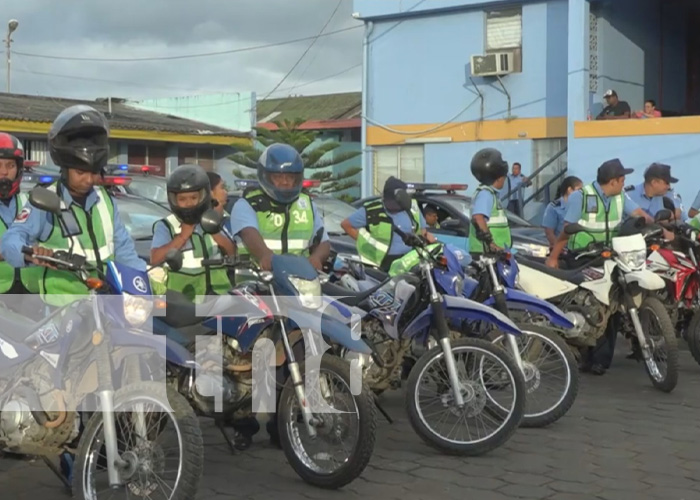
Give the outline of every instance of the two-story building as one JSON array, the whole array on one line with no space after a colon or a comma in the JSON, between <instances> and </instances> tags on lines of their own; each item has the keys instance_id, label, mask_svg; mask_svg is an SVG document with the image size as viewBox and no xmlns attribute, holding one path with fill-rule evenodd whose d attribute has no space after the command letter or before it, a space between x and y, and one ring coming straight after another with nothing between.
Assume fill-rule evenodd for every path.
<instances>
[{"instance_id":1,"label":"two-story building","mask_svg":"<svg viewBox=\"0 0 700 500\"><path fill-rule=\"evenodd\" d=\"M390 175L417 181L470 183L470 193L477 186L468 166L473 153L484 147L497 147L509 163L520 162L526 175L555 157L536 179L532 193L565 170L590 182L601 162L616 156L635 170L628 182L640 182L644 168L654 161L672 164L674 175L682 180L677 189L687 204L700 188L697 166L700 161L700 116L700 81L700 2L694 0L403 0L354 0L354 16L365 21L363 93L363 195L368 195ZM665 118L594 121L603 106L603 93L612 88L634 111L642 109L646 99L653 99Z\"/></svg>"}]
</instances>

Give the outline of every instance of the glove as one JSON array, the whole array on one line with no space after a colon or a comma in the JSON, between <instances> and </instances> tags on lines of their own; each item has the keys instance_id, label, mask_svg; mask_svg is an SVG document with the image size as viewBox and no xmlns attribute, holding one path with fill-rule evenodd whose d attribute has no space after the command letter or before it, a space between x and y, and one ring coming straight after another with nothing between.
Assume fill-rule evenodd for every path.
<instances>
[{"instance_id":1,"label":"glove","mask_svg":"<svg viewBox=\"0 0 700 500\"><path fill-rule=\"evenodd\" d=\"M489 245L494 242L493 241L493 237L490 231L483 231L479 228L477 226L476 231L476 238L483 243Z\"/></svg>"}]
</instances>

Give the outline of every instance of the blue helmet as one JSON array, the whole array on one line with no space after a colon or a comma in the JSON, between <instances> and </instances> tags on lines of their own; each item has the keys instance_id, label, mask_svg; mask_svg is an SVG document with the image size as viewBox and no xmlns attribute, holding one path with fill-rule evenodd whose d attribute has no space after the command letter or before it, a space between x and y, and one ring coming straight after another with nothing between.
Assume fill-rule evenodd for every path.
<instances>
[{"instance_id":1,"label":"blue helmet","mask_svg":"<svg viewBox=\"0 0 700 500\"><path fill-rule=\"evenodd\" d=\"M266 148L258 159L257 176L261 188L271 199L283 204L289 204L296 200L301 192L303 185L304 164L300 154L291 146L284 144L272 144ZM275 174L292 174L281 176L275 176Z\"/></svg>"}]
</instances>

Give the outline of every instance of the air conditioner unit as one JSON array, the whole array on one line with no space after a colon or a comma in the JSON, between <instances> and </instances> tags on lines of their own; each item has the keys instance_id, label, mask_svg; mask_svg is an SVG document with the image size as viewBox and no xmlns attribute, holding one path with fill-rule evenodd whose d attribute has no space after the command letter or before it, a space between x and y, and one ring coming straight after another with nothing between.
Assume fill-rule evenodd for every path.
<instances>
[{"instance_id":1,"label":"air conditioner unit","mask_svg":"<svg viewBox=\"0 0 700 500\"><path fill-rule=\"evenodd\" d=\"M513 73L515 69L514 64L514 52L501 52L482 55L471 55L471 72L472 76L498 76Z\"/></svg>"}]
</instances>

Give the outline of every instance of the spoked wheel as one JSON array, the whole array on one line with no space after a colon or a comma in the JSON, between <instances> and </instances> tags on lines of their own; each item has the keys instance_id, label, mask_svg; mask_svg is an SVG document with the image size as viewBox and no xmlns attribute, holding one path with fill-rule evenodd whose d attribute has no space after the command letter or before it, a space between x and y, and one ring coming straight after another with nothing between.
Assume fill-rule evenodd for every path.
<instances>
[{"instance_id":1,"label":"spoked wheel","mask_svg":"<svg viewBox=\"0 0 700 500\"><path fill-rule=\"evenodd\" d=\"M700 314L696 310L688 326L686 332L686 338L690 353L698 364L700 364Z\"/></svg>"},{"instance_id":2,"label":"spoked wheel","mask_svg":"<svg viewBox=\"0 0 700 500\"><path fill-rule=\"evenodd\" d=\"M677 386L679 365L677 340L674 328L663 304L656 297L646 297L639 310L639 316L643 331L649 344L649 356L645 355L645 368L653 386L664 392L671 392Z\"/></svg>"},{"instance_id":3,"label":"spoked wheel","mask_svg":"<svg viewBox=\"0 0 700 500\"><path fill-rule=\"evenodd\" d=\"M415 431L426 443L446 453L476 456L484 454L504 444L516 430L523 417L526 398L526 391L523 376L511 357L501 349L487 341L476 339L460 339L451 342L464 404L461 408L456 405L448 373L442 346L435 347L422 356L413 368L407 382L406 405L409 419Z\"/></svg>"},{"instance_id":4,"label":"spoked wheel","mask_svg":"<svg viewBox=\"0 0 700 500\"><path fill-rule=\"evenodd\" d=\"M283 450L291 466L303 480L315 486L328 489L338 489L354 480L363 472L373 453L376 428L376 411L373 394L366 384L362 383L360 395L353 395L349 363L330 355L324 355L319 370L310 364L300 363L300 372L304 381L307 404L313 412L312 426L316 433L315 437L309 436L291 377L287 380L280 396L278 420L278 429Z\"/></svg>"},{"instance_id":5,"label":"spoked wheel","mask_svg":"<svg viewBox=\"0 0 700 500\"><path fill-rule=\"evenodd\" d=\"M579 374L575 357L566 343L555 333L544 327L525 324L517 324L524 334L515 337L523 364L523 374L527 391L525 414L520 426L527 427L543 427L549 425L564 416L572 406L577 396L579 384ZM493 343L510 353L511 349L506 334L492 335Z\"/></svg>"},{"instance_id":6,"label":"spoked wheel","mask_svg":"<svg viewBox=\"0 0 700 500\"><path fill-rule=\"evenodd\" d=\"M196 495L203 468L203 441L197 418L187 401L175 391L165 388L161 383L143 382L123 388L115 393L114 404L119 458L125 463L119 469L122 486L115 490L110 488L107 471L106 449L104 445L102 412L94 413L84 430L78 451L73 483L73 497L82 500L95 500L113 498L130 498L180 500L192 500Z\"/></svg>"}]
</instances>

